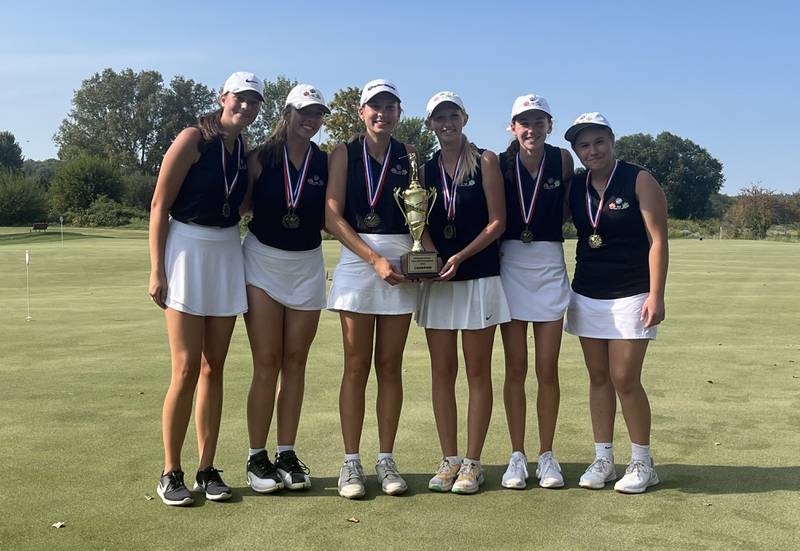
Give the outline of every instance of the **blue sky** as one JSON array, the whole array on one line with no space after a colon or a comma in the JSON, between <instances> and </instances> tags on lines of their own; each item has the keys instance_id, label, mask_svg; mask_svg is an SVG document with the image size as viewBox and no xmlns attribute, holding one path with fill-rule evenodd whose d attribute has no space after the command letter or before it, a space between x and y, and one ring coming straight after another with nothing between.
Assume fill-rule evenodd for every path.
<instances>
[{"instance_id":1,"label":"blue sky","mask_svg":"<svg viewBox=\"0 0 800 551\"><path fill-rule=\"evenodd\" d=\"M797 41L800 10L793 2L629 1L607 2L498 2L401 1L390 4L375 2L249 2L229 1L47 2L31 0L3 4L0 43L0 129L13 131L27 158L40 159L56 156L52 136L69 110L72 95L84 79L107 67L159 70L167 81L177 73L217 88L233 70L250 70L269 80L280 74L318 86L330 100L336 90L384 76L399 86L406 115L423 115L426 100L438 90L451 89L462 95L471 118L465 131L479 146L503 150L511 137L505 130L514 97L532 92L546 96L555 114L555 127L549 143L564 147L563 132L581 111L602 111L610 120L617 134L672 132L700 144L723 163L726 182L723 192L734 194L752 182L783 193L800 191L792 146L800 111L800 46Z\"/></svg>"}]
</instances>

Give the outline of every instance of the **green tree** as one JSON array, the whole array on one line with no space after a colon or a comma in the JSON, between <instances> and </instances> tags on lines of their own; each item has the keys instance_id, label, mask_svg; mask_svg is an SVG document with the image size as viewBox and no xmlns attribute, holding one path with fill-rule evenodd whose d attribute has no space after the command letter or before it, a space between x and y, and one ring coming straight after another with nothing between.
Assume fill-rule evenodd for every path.
<instances>
[{"instance_id":1,"label":"green tree","mask_svg":"<svg viewBox=\"0 0 800 551\"><path fill-rule=\"evenodd\" d=\"M24 159L22 170L25 176L31 179L46 191L49 187L55 174L55 171L60 161L56 159L48 159L40 161L29 159Z\"/></svg>"},{"instance_id":2,"label":"green tree","mask_svg":"<svg viewBox=\"0 0 800 551\"><path fill-rule=\"evenodd\" d=\"M245 139L250 149L264 143L275 127L280 118L286 102L286 98L291 90L298 82L279 74L274 82L264 81L264 101L261 107L260 115L244 132Z\"/></svg>"},{"instance_id":3,"label":"green tree","mask_svg":"<svg viewBox=\"0 0 800 551\"><path fill-rule=\"evenodd\" d=\"M413 145L417 151L417 161L421 164L430 159L437 145L435 134L425 127L423 117L408 117L400 120L392 135L399 141Z\"/></svg>"},{"instance_id":4,"label":"green tree","mask_svg":"<svg viewBox=\"0 0 800 551\"><path fill-rule=\"evenodd\" d=\"M664 131L654 138L647 134L636 134L619 138L614 146L617 157L640 165L649 170L662 186L668 201L668 212L671 217L684 219L703 218L709 216L710 196L721 189L724 179L722 172L722 164L704 149L690 140Z\"/></svg>"},{"instance_id":5,"label":"green tree","mask_svg":"<svg viewBox=\"0 0 800 551\"><path fill-rule=\"evenodd\" d=\"M331 150L336 144L349 141L355 135L363 131L363 124L358 115L361 91L359 87L349 87L337 91L329 104L332 113L325 119L325 130L328 136L325 146L325 150Z\"/></svg>"},{"instance_id":6,"label":"green tree","mask_svg":"<svg viewBox=\"0 0 800 551\"><path fill-rule=\"evenodd\" d=\"M111 162L91 156L81 156L69 160L59 165L50 188L51 205L56 212L65 212L70 211L77 212L87 210L97 198L102 195L112 200L117 201L121 198L123 191L122 181L118 171Z\"/></svg>"},{"instance_id":7,"label":"green tree","mask_svg":"<svg viewBox=\"0 0 800 551\"><path fill-rule=\"evenodd\" d=\"M0 169L21 170L23 166L23 162L22 151L13 134L7 131L0 131Z\"/></svg>"},{"instance_id":8,"label":"green tree","mask_svg":"<svg viewBox=\"0 0 800 551\"><path fill-rule=\"evenodd\" d=\"M0 169L0 226L6 226L23 225L46 220L47 210L47 200L44 190L29 178L25 178L21 173L7 169Z\"/></svg>"},{"instance_id":9,"label":"green tree","mask_svg":"<svg viewBox=\"0 0 800 551\"><path fill-rule=\"evenodd\" d=\"M203 85L181 77L174 78L169 88L165 89L161 74L156 71L141 71L137 73L128 68L118 73L111 69L106 69L84 81L73 97L71 111L61 124L53 139L59 147L58 157L65 160L85 155L106 158L126 170L136 170L152 174L157 173L164 151L180 129L193 123L200 112L212 109L214 94Z\"/></svg>"},{"instance_id":10,"label":"green tree","mask_svg":"<svg viewBox=\"0 0 800 551\"><path fill-rule=\"evenodd\" d=\"M735 203L731 205L726 213L725 222L730 232L736 236L744 234L760 239L766 238L767 231L775 222L776 216L777 200L776 195L773 191L765 189L753 183L750 187L743 189L737 197Z\"/></svg>"}]
</instances>

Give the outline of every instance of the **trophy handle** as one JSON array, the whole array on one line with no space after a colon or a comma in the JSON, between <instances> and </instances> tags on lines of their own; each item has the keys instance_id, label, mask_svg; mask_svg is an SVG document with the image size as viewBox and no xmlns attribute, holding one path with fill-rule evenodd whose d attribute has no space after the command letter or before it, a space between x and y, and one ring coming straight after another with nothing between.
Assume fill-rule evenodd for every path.
<instances>
[{"instance_id":1,"label":"trophy handle","mask_svg":"<svg viewBox=\"0 0 800 551\"><path fill-rule=\"evenodd\" d=\"M405 212L403 205L401 202L401 197L403 190L399 187L395 187L393 194L395 201L399 208L407 226L409 226L408 219Z\"/></svg>"}]
</instances>

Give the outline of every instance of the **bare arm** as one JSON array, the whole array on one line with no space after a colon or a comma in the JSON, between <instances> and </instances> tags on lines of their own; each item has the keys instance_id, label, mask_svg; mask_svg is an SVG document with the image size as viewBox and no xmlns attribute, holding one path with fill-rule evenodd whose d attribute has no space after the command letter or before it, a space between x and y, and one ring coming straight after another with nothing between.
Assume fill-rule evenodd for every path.
<instances>
[{"instance_id":1,"label":"bare arm","mask_svg":"<svg viewBox=\"0 0 800 551\"><path fill-rule=\"evenodd\" d=\"M252 202L253 190L255 182L260 176L262 169L258 156L259 149L256 149L249 152L247 156L248 178L246 192L239 210L240 216L243 217L252 213Z\"/></svg>"},{"instance_id":2,"label":"bare arm","mask_svg":"<svg viewBox=\"0 0 800 551\"><path fill-rule=\"evenodd\" d=\"M636 184L636 192L645 226L650 242L649 258L650 284L650 294L642 309L641 318L647 328L659 324L665 317L665 303L664 299L666 278L668 266L667 215L667 207L665 194L651 174L644 170L638 173Z\"/></svg>"},{"instance_id":3,"label":"bare arm","mask_svg":"<svg viewBox=\"0 0 800 551\"><path fill-rule=\"evenodd\" d=\"M166 308L167 285L164 262L166 240L168 229L170 209L191 166L199 160L198 146L202 138L200 131L195 128L187 128L178 135L165 154L159 174L151 203L149 230L149 247L151 270L148 292L158 306Z\"/></svg>"},{"instance_id":4,"label":"bare arm","mask_svg":"<svg viewBox=\"0 0 800 551\"><path fill-rule=\"evenodd\" d=\"M338 144L329 156L328 177L328 184L326 193L325 224L327 231L335 237L345 246L373 267L380 277L385 281L393 285L406 280L403 276L386 258L381 256L365 243L345 219L343 214L346 198L347 162L347 150L345 144Z\"/></svg>"},{"instance_id":5,"label":"bare arm","mask_svg":"<svg viewBox=\"0 0 800 551\"><path fill-rule=\"evenodd\" d=\"M569 203L570 189L571 184L574 173L574 164L572 156L567 150L561 148L562 164L562 175L561 182L565 189L564 202L563 220L568 222L571 218L571 212Z\"/></svg>"},{"instance_id":6,"label":"bare arm","mask_svg":"<svg viewBox=\"0 0 800 551\"><path fill-rule=\"evenodd\" d=\"M484 193L486 198L488 214L488 223L478 236L463 249L446 260L445 264L440 273L439 279L448 280L455 276L459 265L467 259L480 252L501 236L505 229L506 221L505 199L503 178L501 173L498 159L495 153L485 150L480 159Z\"/></svg>"}]
</instances>

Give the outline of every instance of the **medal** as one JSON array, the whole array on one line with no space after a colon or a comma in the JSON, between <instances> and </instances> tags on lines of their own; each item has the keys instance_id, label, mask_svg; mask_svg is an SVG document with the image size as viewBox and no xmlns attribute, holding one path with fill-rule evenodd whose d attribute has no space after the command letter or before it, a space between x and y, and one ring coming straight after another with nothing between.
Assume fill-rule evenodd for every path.
<instances>
[{"instance_id":1,"label":"medal","mask_svg":"<svg viewBox=\"0 0 800 551\"><path fill-rule=\"evenodd\" d=\"M237 148L238 154L236 168L237 166L236 175L232 182L228 185L227 168L227 159L224 141L220 140L221 145L222 163L223 169L224 189L225 203L223 204L222 213L223 217L229 218L231 214L231 208L229 202L229 198L236 186L239 174L239 169L241 165L242 149L243 148L240 136L237 136L234 146Z\"/></svg>"},{"instance_id":2,"label":"medal","mask_svg":"<svg viewBox=\"0 0 800 551\"><path fill-rule=\"evenodd\" d=\"M608 179L600 194L597 208L594 215L592 214L590 189L591 179L591 170L588 171L586 177L586 210L593 233L589 236L588 241L589 247L595 249L600 248L603 244L603 240L601 236L597 234L597 230L599 223L604 200L604 195L612 180L619 162L615 160L614 166Z\"/></svg>"},{"instance_id":3,"label":"medal","mask_svg":"<svg viewBox=\"0 0 800 551\"><path fill-rule=\"evenodd\" d=\"M296 229L300 227L300 218L295 212L300 202L303 192L306 180L306 176L312 154L312 149L310 144L306 152L301 171L299 172L297 181L292 183L288 155L287 147L284 144L284 164L283 168L284 176L284 184L285 194L288 212L282 219L282 224L285 229Z\"/></svg>"},{"instance_id":4,"label":"medal","mask_svg":"<svg viewBox=\"0 0 800 551\"><path fill-rule=\"evenodd\" d=\"M442 159L441 152L438 160L439 164L442 192L445 211L448 222L443 231L443 235L447 240L455 238L456 232L455 226L457 183L460 169L460 165L463 157L463 146L462 151L459 156L453 176L452 183L448 183L448 177Z\"/></svg>"},{"instance_id":5,"label":"medal","mask_svg":"<svg viewBox=\"0 0 800 551\"><path fill-rule=\"evenodd\" d=\"M533 234L527 226L521 233L520 236L520 240L524 243L530 243L532 242L534 238Z\"/></svg>"},{"instance_id":6,"label":"medal","mask_svg":"<svg viewBox=\"0 0 800 551\"><path fill-rule=\"evenodd\" d=\"M300 226L300 218L294 211L290 211L284 215L281 222L283 227L287 229L298 229Z\"/></svg>"},{"instance_id":7,"label":"medal","mask_svg":"<svg viewBox=\"0 0 800 551\"><path fill-rule=\"evenodd\" d=\"M533 235L529 228L532 220L536 202L539 194L540 186L542 179L546 155L546 151L543 151L539 164L533 192L530 203L526 207L525 203L521 178L520 155L516 153L516 174L517 186L520 209L525 226L525 228L520 235L520 240L525 243L529 243L533 241Z\"/></svg>"},{"instance_id":8,"label":"medal","mask_svg":"<svg viewBox=\"0 0 800 551\"><path fill-rule=\"evenodd\" d=\"M364 223L367 228L373 229L379 226L381 222L379 215L373 211L369 212L364 218Z\"/></svg>"},{"instance_id":9,"label":"medal","mask_svg":"<svg viewBox=\"0 0 800 551\"><path fill-rule=\"evenodd\" d=\"M364 217L364 223L367 228L373 229L379 226L381 222L379 215L375 211L375 207L381 195L390 162L391 152L391 140L386 151L377 187L374 183L370 158L367 147L367 140L365 136L362 143L362 154L364 166L364 173L368 204L370 208L370 212Z\"/></svg>"}]
</instances>

